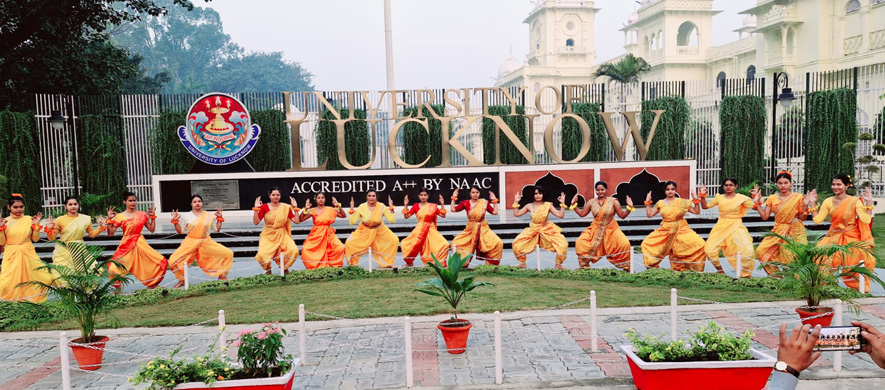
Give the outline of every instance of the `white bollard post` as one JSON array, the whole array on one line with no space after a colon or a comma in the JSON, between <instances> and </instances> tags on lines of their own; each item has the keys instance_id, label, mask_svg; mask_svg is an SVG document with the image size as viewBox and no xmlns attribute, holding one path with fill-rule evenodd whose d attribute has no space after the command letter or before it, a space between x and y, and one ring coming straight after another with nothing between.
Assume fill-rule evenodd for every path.
<instances>
[{"instance_id":1,"label":"white bollard post","mask_svg":"<svg viewBox=\"0 0 885 390\"><path fill-rule=\"evenodd\" d=\"M537 271L541 271L541 258L540 247L538 244L536 247L536 255Z\"/></svg>"},{"instance_id":2,"label":"white bollard post","mask_svg":"<svg viewBox=\"0 0 885 390\"><path fill-rule=\"evenodd\" d=\"M405 361L406 365L406 384L407 388L412 388L414 385L413 370L412 343L410 317L406 316L404 322Z\"/></svg>"},{"instance_id":3,"label":"white bollard post","mask_svg":"<svg viewBox=\"0 0 885 390\"><path fill-rule=\"evenodd\" d=\"M285 274L285 259L284 254L281 253L279 257L280 260L279 265L280 272L280 276L284 276Z\"/></svg>"},{"instance_id":4,"label":"white bollard post","mask_svg":"<svg viewBox=\"0 0 885 390\"><path fill-rule=\"evenodd\" d=\"M300 364L304 367L306 360L306 338L305 315L304 304L299 304L299 337L300 359Z\"/></svg>"},{"instance_id":5,"label":"white bollard post","mask_svg":"<svg viewBox=\"0 0 885 390\"><path fill-rule=\"evenodd\" d=\"M501 320L499 311L495 311L494 335L495 339L494 341L495 355L495 383L499 385L503 383L503 365L502 351L501 328Z\"/></svg>"},{"instance_id":6,"label":"white bollard post","mask_svg":"<svg viewBox=\"0 0 885 390\"><path fill-rule=\"evenodd\" d=\"M224 348L226 345L226 333L225 331L226 327L226 323L225 312L223 309L218 311L218 323L219 329L218 344L219 354L222 355L224 354Z\"/></svg>"},{"instance_id":7,"label":"white bollard post","mask_svg":"<svg viewBox=\"0 0 885 390\"><path fill-rule=\"evenodd\" d=\"M636 273L634 261L634 250L632 246L631 245L629 262L630 272L631 274L635 274Z\"/></svg>"},{"instance_id":8,"label":"white bollard post","mask_svg":"<svg viewBox=\"0 0 885 390\"><path fill-rule=\"evenodd\" d=\"M833 326L842 326L842 300L837 299L835 304L834 311L834 322ZM833 367L834 372L842 372L842 355L841 351L834 352Z\"/></svg>"},{"instance_id":9,"label":"white bollard post","mask_svg":"<svg viewBox=\"0 0 885 390\"><path fill-rule=\"evenodd\" d=\"M859 281L858 291L862 294L866 293L865 288L865 276L863 275L858 275L858 283ZM865 263L862 259L859 266L864 267L865 267Z\"/></svg>"},{"instance_id":10,"label":"white bollard post","mask_svg":"<svg viewBox=\"0 0 885 390\"><path fill-rule=\"evenodd\" d=\"M457 252L457 248L454 244L450 246L451 253L452 255L456 253L459 253Z\"/></svg>"},{"instance_id":11,"label":"white bollard post","mask_svg":"<svg viewBox=\"0 0 885 390\"><path fill-rule=\"evenodd\" d=\"M740 279L741 277L742 271L743 269L741 252L737 252L736 259L735 275L735 279Z\"/></svg>"},{"instance_id":12,"label":"white bollard post","mask_svg":"<svg viewBox=\"0 0 885 390\"><path fill-rule=\"evenodd\" d=\"M184 286L185 290L189 290L189 265L187 261L183 261L184 265L184 270L183 274L184 280Z\"/></svg>"},{"instance_id":13,"label":"white bollard post","mask_svg":"<svg viewBox=\"0 0 885 390\"><path fill-rule=\"evenodd\" d=\"M595 290L591 290L590 298L591 297L590 303L591 305L591 352L595 353L598 352L598 343L597 320L597 309L596 294Z\"/></svg>"},{"instance_id":14,"label":"white bollard post","mask_svg":"<svg viewBox=\"0 0 885 390\"><path fill-rule=\"evenodd\" d=\"M678 301L677 293L677 289L671 287L671 341L677 339L677 299Z\"/></svg>"},{"instance_id":15,"label":"white bollard post","mask_svg":"<svg viewBox=\"0 0 885 390\"><path fill-rule=\"evenodd\" d=\"M368 271L371 272L373 271L373 265L374 259L373 252L371 247L369 247L368 250Z\"/></svg>"},{"instance_id":16,"label":"white bollard post","mask_svg":"<svg viewBox=\"0 0 885 390\"><path fill-rule=\"evenodd\" d=\"M70 358L69 353L68 340L65 331L60 333L59 341L61 364L62 386L62 390L71 390L70 367Z\"/></svg>"}]
</instances>

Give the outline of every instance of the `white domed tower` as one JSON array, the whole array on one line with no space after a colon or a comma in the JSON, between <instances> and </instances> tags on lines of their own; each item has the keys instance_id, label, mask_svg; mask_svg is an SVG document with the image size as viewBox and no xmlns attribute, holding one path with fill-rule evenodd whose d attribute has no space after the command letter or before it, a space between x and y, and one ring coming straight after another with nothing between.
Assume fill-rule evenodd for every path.
<instances>
[{"instance_id":1,"label":"white domed tower","mask_svg":"<svg viewBox=\"0 0 885 390\"><path fill-rule=\"evenodd\" d=\"M534 8L523 22L529 25L530 32L528 61L529 65L535 65L557 67L589 67L595 63L595 55L594 32L595 16L599 9L595 8L593 1L570 0L538 0Z\"/></svg>"}]
</instances>

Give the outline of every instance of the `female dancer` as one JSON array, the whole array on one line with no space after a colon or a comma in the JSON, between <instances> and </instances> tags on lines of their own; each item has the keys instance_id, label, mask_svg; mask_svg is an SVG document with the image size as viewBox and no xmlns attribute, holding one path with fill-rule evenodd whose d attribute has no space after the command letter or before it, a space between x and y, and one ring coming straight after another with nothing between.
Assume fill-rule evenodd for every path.
<instances>
[{"instance_id":1,"label":"female dancer","mask_svg":"<svg viewBox=\"0 0 885 390\"><path fill-rule=\"evenodd\" d=\"M296 215L299 211L296 200L290 196L290 204L281 203L281 189L275 185L268 192L270 203L262 205L261 196L257 197L253 209L253 224L258 225L262 219L266 222L260 236L258 251L255 258L268 276L272 273L272 262L276 262L279 267L283 269L284 274L287 274L299 255L299 250L292 238L290 222L297 224L301 221ZM282 264L279 257L283 257Z\"/></svg>"},{"instance_id":2,"label":"female dancer","mask_svg":"<svg viewBox=\"0 0 885 390\"><path fill-rule=\"evenodd\" d=\"M705 241L690 228L684 217L687 213L699 214L698 199L690 200L677 198L677 184L672 181L667 181L664 185L666 198L658 201L653 207L651 192L648 193L645 203L647 216L650 218L660 213L662 218L661 226L648 235L642 242L641 247L645 265L649 268L657 268L664 257L669 256L671 268L676 271L690 271L703 272L705 264Z\"/></svg>"},{"instance_id":3,"label":"female dancer","mask_svg":"<svg viewBox=\"0 0 885 390\"><path fill-rule=\"evenodd\" d=\"M119 246L113 255L112 260L122 265L122 269L114 264L109 264L109 272L111 276L131 273L149 289L155 288L164 278L168 263L166 259L149 245L141 233L145 227L151 232L155 231L157 218L153 207L149 208L147 213L136 210L137 202L136 194L124 191L123 198L126 210L120 213L116 212L113 206L108 209L108 236L113 236L118 228L123 228L123 237Z\"/></svg>"},{"instance_id":4,"label":"female dancer","mask_svg":"<svg viewBox=\"0 0 885 390\"><path fill-rule=\"evenodd\" d=\"M519 217L531 211L531 224L515 238L512 244L513 251L519 263L519 268L526 268L526 255L534 251L537 245L544 249L556 253L556 269L566 269L562 265L567 255L568 243L558 226L548 220L548 215L552 214L559 218L564 218L565 196L562 192L558 199L563 210L552 207L552 203L543 201L544 191L541 186L534 186L534 202L520 208L519 203L522 197L521 193L516 194L513 206L514 210L514 217Z\"/></svg>"},{"instance_id":5,"label":"female dancer","mask_svg":"<svg viewBox=\"0 0 885 390\"><path fill-rule=\"evenodd\" d=\"M307 269L312 269L330 267L343 267L343 258L345 251L345 246L335 234L335 229L331 226L337 218L345 218L345 214L337 200L333 197L331 207L325 207L325 193L317 193L316 198L317 206L312 209L309 198L306 202L305 208L300 217L302 222L312 217L314 225L304 242L302 246L302 260Z\"/></svg>"},{"instance_id":6,"label":"female dancer","mask_svg":"<svg viewBox=\"0 0 885 390\"><path fill-rule=\"evenodd\" d=\"M861 241L868 244L870 248L875 245L870 226L872 216L873 202L870 187L865 187L862 198L847 195L846 190L852 186L851 177L845 174L836 174L833 179L831 186L834 196L825 199L819 208L810 206L817 203L818 196L815 189L808 196L808 207L815 223L821 223L829 216L832 223L826 236L819 241L818 245L830 245L834 244L843 245L853 242ZM869 253L861 250L854 250L851 255L835 254L831 260L831 267L859 265L862 260L869 271L874 271L876 258ZM847 286L854 289L859 289L859 283L857 279L851 276L847 276L842 279ZM870 291L870 279L866 278L864 291Z\"/></svg>"},{"instance_id":7,"label":"female dancer","mask_svg":"<svg viewBox=\"0 0 885 390\"><path fill-rule=\"evenodd\" d=\"M216 242L209 236L213 223L213 214L215 222L215 231L219 232L224 221L221 208L217 209L215 213L211 214L203 209L203 200L200 195L194 194L191 201L192 209L191 213L179 214L177 210L173 210L171 222L179 235L184 231L187 235L179 247L170 257L169 261L171 270L179 281L174 288L185 286L184 269L195 260L204 273L219 280L226 280L232 266L233 254L231 250ZM186 227L182 230L181 223L182 218Z\"/></svg>"},{"instance_id":8,"label":"female dancer","mask_svg":"<svg viewBox=\"0 0 885 390\"><path fill-rule=\"evenodd\" d=\"M443 196L439 194L439 205L428 202L429 194L427 189L422 189L418 195L420 202L408 207L409 198L405 195L403 213L405 220L415 214L418 221L415 229L401 243L402 253L407 267L411 267L416 257L420 256L424 265L433 261L432 253L441 264L445 266L449 248L449 244L437 229L437 216L444 219L446 215Z\"/></svg>"},{"instance_id":9,"label":"female dancer","mask_svg":"<svg viewBox=\"0 0 885 390\"><path fill-rule=\"evenodd\" d=\"M718 194L710 201L706 201L707 193L706 187L702 186L699 194L701 207L707 209L717 206L719 207L719 219L709 234L705 247L706 256L716 268L718 273L724 273L719 260L720 251L735 270L737 267L737 253L742 256L740 277L750 278L755 265L755 253L752 240L747 229L742 223L742 219L749 210L756 207L749 197L736 193L737 181L733 178L726 178L723 183L724 194Z\"/></svg>"},{"instance_id":10,"label":"female dancer","mask_svg":"<svg viewBox=\"0 0 885 390\"><path fill-rule=\"evenodd\" d=\"M776 177L776 184L779 192L768 197L764 204L761 201L762 197L761 192L755 189L754 201L762 219L767 221L773 212L775 216L775 222L772 232L784 237L790 237L802 243L807 243L807 234L803 222L808 216L803 210L806 199L802 194L791 192L792 182L792 175L786 171L781 171ZM767 263L771 261L782 263L790 262L791 257L780 251L780 247L783 242L779 237L770 236L763 239L756 250L756 255L761 263ZM777 267L767 264L764 268L768 274L778 271Z\"/></svg>"},{"instance_id":11,"label":"female dancer","mask_svg":"<svg viewBox=\"0 0 885 390\"><path fill-rule=\"evenodd\" d=\"M45 289L31 285L19 286L20 283L35 281L50 285L54 279L47 269L40 269L47 264L40 260L32 243L39 240L41 227L39 223L43 214L39 212L33 217L24 215L25 206L23 198L20 194L12 194L7 207L10 212L10 216L4 219L0 218L0 246L4 247L2 266L0 273L0 299L20 301L26 300L37 303L45 301L46 297ZM51 229L53 225L47 225Z\"/></svg>"},{"instance_id":12,"label":"female dancer","mask_svg":"<svg viewBox=\"0 0 885 390\"><path fill-rule=\"evenodd\" d=\"M451 198L451 211L456 212L466 210L468 220L464 230L453 239L451 247L463 255L475 254L477 259L484 260L486 265L499 265L503 250L503 242L490 228L485 218L486 213L498 215L498 200L493 192L489 192L490 202L480 198L480 188L473 185L470 190L470 199L454 204L458 199L458 190L456 189ZM465 267L470 264L466 262Z\"/></svg>"},{"instance_id":13,"label":"female dancer","mask_svg":"<svg viewBox=\"0 0 885 390\"><path fill-rule=\"evenodd\" d=\"M84 243L83 238L87 235L92 239L107 230L104 216L100 217L98 222L99 228L93 229L91 216L83 215L78 213L80 207L78 198L69 195L65 200L66 214L54 220L50 217L46 230L49 241L55 241L67 244L72 243ZM64 245L57 244L54 249L52 261L53 265L61 265L69 267L74 265L72 255L68 247Z\"/></svg>"},{"instance_id":14,"label":"female dancer","mask_svg":"<svg viewBox=\"0 0 885 390\"><path fill-rule=\"evenodd\" d=\"M598 181L595 185L596 199L586 201L584 208L574 210L580 217L584 217L592 212L594 217L592 224L582 233L576 242L575 246L578 257L580 268L591 268L590 263L597 263L604 255L613 265L626 271L630 270L630 257L632 253L630 243L626 236L620 229L614 217L616 213L623 220L634 210L632 200L628 195L626 210L622 209L618 199L606 196L607 184L603 181ZM578 196L577 193L572 200L572 208L576 207Z\"/></svg>"},{"instance_id":15,"label":"female dancer","mask_svg":"<svg viewBox=\"0 0 885 390\"><path fill-rule=\"evenodd\" d=\"M371 247L376 263L383 268L388 268L394 265L400 239L382 222L382 217L387 219L391 223L395 222L394 207L391 200L388 196L389 208L378 202L376 190L369 190L366 195L366 202L362 204L355 210L353 197L350 203L350 225L360 222L358 227L345 242L345 255L349 260L349 265L358 265L361 257Z\"/></svg>"}]
</instances>

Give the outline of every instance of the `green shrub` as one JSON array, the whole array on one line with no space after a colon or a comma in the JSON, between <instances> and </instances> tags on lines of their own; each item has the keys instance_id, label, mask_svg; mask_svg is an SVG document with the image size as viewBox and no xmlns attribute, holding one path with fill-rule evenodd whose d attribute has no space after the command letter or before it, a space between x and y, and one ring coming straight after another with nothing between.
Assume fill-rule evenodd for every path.
<instances>
[{"instance_id":1,"label":"green shrub","mask_svg":"<svg viewBox=\"0 0 885 390\"><path fill-rule=\"evenodd\" d=\"M601 111L599 104L593 103L576 103L572 105L573 113L581 117L588 125L590 129L590 149L588 153L580 162L593 162L606 161L609 149L609 141L603 120L597 113ZM575 159L578 155L582 146L582 133L579 125L577 121L571 118L564 118L561 125L562 137L561 143L562 159L566 161ZM565 105L562 112L566 111Z\"/></svg>"},{"instance_id":2,"label":"green shrub","mask_svg":"<svg viewBox=\"0 0 885 390\"><path fill-rule=\"evenodd\" d=\"M367 164L370 157L371 139L365 110L357 108L354 112L355 120L348 121L345 125L345 155L347 160L351 165L360 166ZM320 120L317 125L317 149L318 163L327 162L326 170L341 170L345 169L339 160L338 155L337 132L336 125L332 120L336 118L330 110L323 110ZM349 108L340 108L339 111L342 119L349 117Z\"/></svg>"},{"instance_id":3,"label":"green shrub","mask_svg":"<svg viewBox=\"0 0 885 390\"><path fill-rule=\"evenodd\" d=\"M252 122L259 125L261 129L259 140L246 159L256 172L275 171L286 171L292 167L291 154L290 133L285 122L285 115L282 111L275 109L265 109L250 112Z\"/></svg>"},{"instance_id":4,"label":"green shrub","mask_svg":"<svg viewBox=\"0 0 885 390\"><path fill-rule=\"evenodd\" d=\"M829 189L831 184L831 178L839 172L854 176L855 166L855 150L858 133L856 116L857 110L857 98L856 93L853 89L841 88L833 90L816 92L809 95L807 116L808 140L806 149L805 184L806 190L816 189L820 192Z\"/></svg>"},{"instance_id":5,"label":"green shrub","mask_svg":"<svg viewBox=\"0 0 885 390\"><path fill-rule=\"evenodd\" d=\"M182 111L165 111L160 114L156 127L150 133L153 156L154 174L164 175L167 174L182 174L190 172L197 160L183 147L177 133L178 127L186 124L186 112Z\"/></svg>"},{"instance_id":6,"label":"green shrub","mask_svg":"<svg viewBox=\"0 0 885 390\"><path fill-rule=\"evenodd\" d=\"M525 158L517 149L506 135L502 134L499 135L494 121L483 117L482 126L483 160L484 164L495 164L497 151L495 146L499 144L501 151L501 155L500 159L502 164L526 164L527 162ZM502 117L504 121L522 143L527 146L528 144L527 123L525 116L525 107L521 105L516 106L517 115L510 115L511 109L509 105L488 106L489 115Z\"/></svg>"},{"instance_id":7,"label":"green shrub","mask_svg":"<svg viewBox=\"0 0 885 390\"><path fill-rule=\"evenodd\" d=\"M676 96L667 96L642 102L641 127L641 133L644 140L648 139L655 115L651 110L666 110L661 116L645 160L681 160L686 157L685 148L685 137L690 121L690 107L683 98Z\"/></svg>"},{"instance_id":8,"label":"green shrub","mask_svg":"<svg viewBox=\"0 0 885 390\"><path fill-rule=\"evenodd\" d=\"M78 149L79 177L82 188L82 192L80 198L81 212L91 216L101 215L110 206L118 206L117 198L127 189L126 184L127 179L126 162L123 157L122 135L122 118L118 115L84 115L79 118L78 139L79 145Z\"/></svg>"},{"instance_id":9,"label":"green shrub","mask_svg":"<svg viewBox=\"0 0 885 390\"><path fill-rule=\"evenodd\" d=\"M6 110L0 112L0 174L7 178L5 194L19 193L23 195L26 206L26 213L32 215L42 211L43 199L41 191L42 183L38 127L33 112L17 112ZM6 215L8 212L4 206L1 214Z\"/></svg>"},{"instance_id":10,"label":"green shrub","mask_svg":"<svg viewBox=\"0 0 885 390\"><path fill-rule=\"evenodd\" d=\"M756 181L765 183L765 155L766 113L763 99L753 95L742 96L728 96L723 99L720 110L719 117L721 132L720 142L721 164L721 177L733 177L737 179L739 186Z\"/></svg>"},{"instance_id":11,"label":"green shrub","mask_svg":"<svg viewBox=\"0 0 885 390\"><path fill-rule=\"evenodd\" d=\"M626 334L637 356L645 362L676 362L699 361L725 361L748 360L753 359L753 355L750 349L750 345L754 333L749 329L740 337L734 335L721 326L711 321L707 326L701 327L697 333L689 335L688 340L679 340L665 341L658 337L649 335L641 336L633 329L629 329Z\"/></svg>"},{"instance_id":12,"label":"green shrub","mask_svg":"<svg viewBox=\"0 0 885 390\"><path fill-rule=\"evenodd\" d=\"M426 107L422 107L422 114L428 122L428 131L421 125L417 123L411 122L404 124L401 129L402 134L403 160L408 164L420 164L429 154L430 158L423 167L435 167L441 164L441 151L442 129L441 121L433 118L432 114ZM404 107L402 115L406 117L417 117L417 107ZM432 104L433 111L439 116L443 116L445 112L445 106L438 104Z\"/></svg>"}]
</instances>

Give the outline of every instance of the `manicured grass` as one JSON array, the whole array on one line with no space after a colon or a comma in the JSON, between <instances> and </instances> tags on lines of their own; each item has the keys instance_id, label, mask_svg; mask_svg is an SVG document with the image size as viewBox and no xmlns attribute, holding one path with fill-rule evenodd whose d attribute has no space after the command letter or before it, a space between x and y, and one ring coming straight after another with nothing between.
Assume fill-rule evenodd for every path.
<instances>
[{"instance_id":1,"label":"manicured grass","mask_svg":"<svg viewBox=\"0 0 885 390\"><path fill-rule=\"evenodd\" d=\"M876 268L885 268L885 214L879 214L874 217L872 231L876 245L873 252L877 259Z\"/></svg>"},{"instance_id":2,"label":"manicured grass","mask_svg":"<svg viewBox=\"0 0 885 390\"><path fill-rule=\"evenodd\" d=\"M349 318L431 315L448 312L448 308L442 299L414 291L414 284L432 277L426 272L394 275L387 271L387 276L308 281L290 284L264 285L228 291L216 291L120 308L113 312L120 326L141 327L190 325L217 316L218 309L225 309L227 323L293 322L298 320L298 304L303 303L308 311ZM630 282L607 280L633 276L605 272L603 277L573 271L540 273L504 270L500 272L474 272L477 280L494 283L495 287L481 287L468 294L458 310L463 313L544 309L587 297L592 289L597 291L598 307L655 306L669 304L671 285L677 287L682 296L722 302L742 302L784 300L790 298L779 292L759 287L748 287L731 283L727 277L710 283L711 275L685 275L684 280L670 271L656 271L660 277L633 278ZM38 327L43 330L74 327L72 322L51 322ZM589 300L568 307L573 308L589 307ZM323 319L315 316L307 316L308 321ZM104 320L99 327L113 327ZM696 280L691 276L704 276L704 281ZM692 304L682 300L679 304Z\"/></svg>"}]
</instances>

